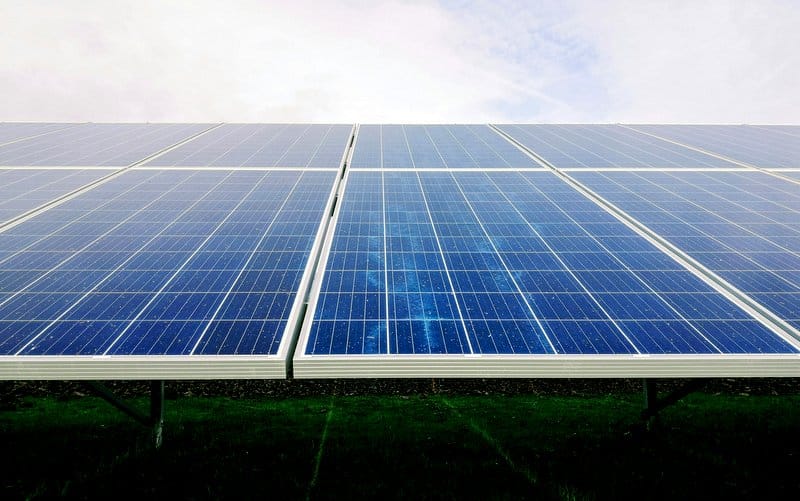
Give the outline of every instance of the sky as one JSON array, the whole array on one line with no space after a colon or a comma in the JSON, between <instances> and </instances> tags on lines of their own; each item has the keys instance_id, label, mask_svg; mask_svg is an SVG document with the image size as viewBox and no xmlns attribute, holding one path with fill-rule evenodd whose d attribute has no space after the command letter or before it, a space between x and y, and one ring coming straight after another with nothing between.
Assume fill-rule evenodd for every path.
<instances>
[{"instance_id":1,"label":"sky","mask_svg":"<svg viewBox=\"0 0 800 501\"><path fill-rule=\"evenodd\" d=\"M346 122L443 123L483 122L554 123L800 123L800 0L684 1L680 0L440 1L204 1L22 1L0 0L0 121Z\"/></svg>"}]
</instances>

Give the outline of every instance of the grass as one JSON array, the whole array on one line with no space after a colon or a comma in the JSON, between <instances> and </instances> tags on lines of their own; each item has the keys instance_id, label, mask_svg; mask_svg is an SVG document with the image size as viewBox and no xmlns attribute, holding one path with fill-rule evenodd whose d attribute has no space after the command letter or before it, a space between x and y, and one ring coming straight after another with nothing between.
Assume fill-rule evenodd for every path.
<instances>
[{"instance_id":1,"label":"grass","mask_svg":"<svg viewBox=\"0 0 800 501\"><path fill-rule=\"evenodd\" d=\"M0 438L7 464L0 470L0 496L4 499L47 497L167 497L180 498L259 497L275 493L286 499L397 498L512 498L529 497L569 499L724 497L794 497L800 488L797 472L800 465L800 396L738 396L695 393L661 413L658 429L650 434L637 427L642 395L632 394L574 397L521 395L322 396L248 399L193 397L168 401L164 445L159 451L148 447L148 432L98 398L86 397L63 401L46 397L26 398L24 407L0 412ZM146 409L147 400L139 397L134 403Z\"/></svg>"}]
</instances>

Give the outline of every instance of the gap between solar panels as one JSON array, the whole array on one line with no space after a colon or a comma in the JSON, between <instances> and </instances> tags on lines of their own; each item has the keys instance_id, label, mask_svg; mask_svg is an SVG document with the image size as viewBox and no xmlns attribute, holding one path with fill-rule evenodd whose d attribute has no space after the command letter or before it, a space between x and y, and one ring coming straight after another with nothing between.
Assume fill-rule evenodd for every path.
<instances>
[{"instance_id":1,"label":"gap between solar panels","mask_svg":"<svg viewBox=\"0 0 800 501\"><path fill-rule=\"evenodd\" d=\"M491 125L493 129L542 164L549 168L568 184L595 202L683 266L716 290L746 311L795 347L800 349L800 332L786 321L693 258L688 254L618 207L609 202L573 177L550 163L495 126ZM695 148L690 148L761 172L772 173L755 167ZM667 140L680 146L686 145ZM663 139L652 134L644 134Z\"/></svg>"},{"instance_id":2,"label":"gap between solar panels","mask_svg":"<svg viewBox=\"0 0 800 501\"><path fill-rule=\"evenodd\" d=\"M290 322L291 334L286 357L286 369L285 374L286 378L293 378L293 362L297 344L302 330L304 321L306 321L310 295L317 277L323 253L323 246L332 227L338 203L341 197L347 170L352 160L353 152L359 130L359 124L354 124L345 149L332 192L332 200L325 210L325 215L317 238L311 252L308 268L308 278L300 288L296 301L300 305L297 315Z\"/></svg>"},{"instance_id":3,"label":"gap between solar panels","mask_svg":"<svg viewBox=\"0 0 800 501\"><path fill-rule=\"evenodd\" d=\"M217 124L174 144L160 150L140 160L122 168L118 168L109 167L108 169L114 171L109 174L62 195L52 200L37 207L27 211L0 224L0 232L5 231L33 217L59 205L88 191L109 181L136 167L144 164L182 145L219 127L224 124ZM45 133L20 139L19 141L25 140L64 130L63 128L58 130Z\"/></svg>"}]
</instances>

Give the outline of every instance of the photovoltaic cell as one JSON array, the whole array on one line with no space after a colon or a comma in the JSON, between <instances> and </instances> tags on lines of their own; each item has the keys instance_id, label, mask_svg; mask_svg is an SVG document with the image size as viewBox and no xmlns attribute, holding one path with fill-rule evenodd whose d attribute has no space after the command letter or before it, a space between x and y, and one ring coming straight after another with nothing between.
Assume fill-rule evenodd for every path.
<instances>
[{"instance_id":1,"label":"photovoltaic cell","mask_svg":"<svg viewBox=\"0 0 800 501\"><path fill-rule=\"evenodd\" d=\"M313 355L535 354L790 353L796 350L620 222L548 172L349 172L304 354Z\"/></svg>"},{"instance_id":2,"label":"photovoltaic cell","mask_svg":"<svg viewBox=\"0 0 800 501\"><path fill-rule=\"evenodd\" d=\"M44 204L54 200L100 178L109 174L112 170L65 169L51 170L43 169L0 169L0 225Z\"/></svg>"},{"instance_id":3,"label":"photovoltaic cell","mask_svg":"<svg viewBox=\"0 0 800 501\"><path fill-rule=\"evenodd\" d=\"M226 124L151 161L146 165L190 167L204 166L219 167L288 167L337 168L341 163L342 157L350 137L352 126L348 125L296 124Z\"/></svg>"},{"instance_id":4,"label":"photovoltaic cell","mask_svg":"<svg viewBox=\"0 0 800 501\"><path fill-rule=\"evenodd\" d=\"M509 168L542 167L485 125L361 125L355 146L351 166L355 168Z\"/></svg>"},{"instance_id":5,"label":"photovoltaic cell","mask_svg":"<svg viewBox=\"0 0 800 501\"><path fill-rule=\"evenodd\" d=\"M785 134L768 128L750 126L710 125L634 125L636 129L714 153L759 167L800 167L800 135Z\"/></svg>"},{"instance_id":6,"label":"photovoltaic cell","mask_svg":"<svg viewBox=\"0 0 800 501\"><path fill-rule=\"evenodd\" d=\"M754 172L683 172L679 173L635 172L573 173L578 180L600 195L643 223L729 282L764 305L796 327L800 329L800 191L797 184L764 173Z\"/></svg>"},{"instance_id":7,"label":"photovoltaic cell","mask_svg":"<svg viewBox=\"0 0 800 501\"><path fill-rule=\"evenodd\" d=\"M208 124L82 124L25 140L0 146L0 165L19 166L127 166L136 163L161 150L210 128Z\"/></svg>"},{"instance_id":8,"label":"photovoltaic cell","mask_svg":"<svg viewBox=\"0 0 800 501\"><path fill-rule=\"evenodd\" d=\"M673 168L696 167L736 167L732 163L664 141L644 135L617 125L501 125L497 127L554 166L561 168Z\"/></svg>"},{"instance_id":9,"label":"photovoltaic cell","mask_svg":"<svg viewBox=\"0 0 800 501\"><path fill-rule=\"evenodd\" d=\"M276 354L334 181L335 172L289 171L172 171L133 170L0 234L0 355L107 355Z\"/></svg>"},{"instance_id":10,"label":"photovoltaic cell","mask_svg":"<svg viewBox=\"0 0 800 501\"><path fill-rule=\"evenodd\" d=\"M79 124L57 123L24 123L4 122L0 124L0 146L13 141L18 141L35 136L73 127Z\"/></svg>"}]
</instances>

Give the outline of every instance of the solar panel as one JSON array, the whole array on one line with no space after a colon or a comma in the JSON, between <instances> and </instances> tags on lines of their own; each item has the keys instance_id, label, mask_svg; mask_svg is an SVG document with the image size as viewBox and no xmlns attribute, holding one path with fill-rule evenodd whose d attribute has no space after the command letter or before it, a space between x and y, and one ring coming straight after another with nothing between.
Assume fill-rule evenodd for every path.
<instances>
[{"instance_id":1,"label":"solar panel","mask_svg":"<svg viewBox=\"0 0 800 501\"><path fill-rule=\"evenodd\" d=\"M0 225L4 224L13 219L29 211L58 198L107 175L114 170L102 169L0 169Z\"/></svg>"},{"instance_id":2,"label":"solar panel","mask_svg":"<svg viewBox=\"0 0 800 501\"><path fill-rule=\"evenodd\" d=\"M442 125L159 124L7 124L0 124L0 183L0 378L145 379L286 377L290 365L296 377L510 377L786 376L800 374L800 169L774 159L792 158L797 128L772 126L676 128L702 138L688 147L619 125L518 126ZM692 148L759 157L774 173L759 171Z\"/></svg>"},{"instance_id":3,"label":"solar panel","mask_svg":"<svg viewBox=\"0 0 800 501\"><path fill-rule=\"evenodd\" d=\"M509 356L590 355L797 353L797 349L769 330L637 234L549 172L430 172L423 169L409 172L349 172L317 297L312 299L295 360L295 374L299 377L322 376L335 365L338 375L359 375L358 366L376 355L396 359L394 375L428 376L441 373L441 367L422 356L438 355L440 363L475 355L493 357L504 368ZM485 374L486 366L476 363L472 375Z\"/></svg>"},{"instance_id":4,"label":"solar panel","mask_svg":"<svg viewBox=\"0 0 800 501\"><path fill-rule=\"evenodd\" d=\"M800 135L785 134L761 127L717 125L636 125L631 126L639 130L711 152L759 167L800 167Z\"/></svg>"},{"instance_id":5,"label":"solar panel","mask_svg":"<svg viewBox=\"0 0 800 501\"><path fill-rule=\"evenodd\" d=\"M354 168L519 168L540 166L485 125L362 125L359 130L351 164Z\"/></svg>"},{"instance_id":6,"label":"solar panel","mask_svg":"<svg viewBox=\"0 0 800 501\"><path fill-rule=\"evenodd\" d=\"M344 151L351 134L352 126L348 125L272 124L226 124L147 163L151 166L167 166L190 167L206 166L215 167L286 167L335 168L340 165Z\"/></svg>"},{"instance_id":7,"label":"solar panel","mask_svg":"<svg viewBox=\"0 0 800 501\"><path fill-rule=\"evenodd\" d=\"M209 355L243 356L248 368L234 377L275 375L283 377L291 329L289 318L298 314L297 296L326 206L330 203L335 171L153 170L132 170L0 234L0 328L4 334L0 342L0 352L17 360L34 355L68 357L62 370L68 371L76 356L122 357L121 363L131 356L180 356L176 371L188 364L183 374L202 375ZM115 377L135 377L138 372L123 367L108 375Z\"/></svg>"},{"instance_id":8,"label":"solar panel","mask_svg":"<svg viewBox=\"0 0 800 501\"><path fill-rule=\"evenodd\" d=\"M755 126L761 129L787 134L793 136L800 137L800 126L796 125L763 125L759 126Z\"/></svg>"},{"instance_id":9,"label":"solar panel","mask_svg":"<svg viewBox=\"0 0 800 501\"><path fill-rule=\"evenodd\" d=\"M13 166L126 166L136 163L161 150L208 129L210 125L198 124L83 124L9 144L0 145L0 165Z\"/></svg>"},{"instance_id":10,"label":"solar panel","mask_svg":"<svg viewBox=\"0 0 800 501\"><path fill-rule=\"evenodd\" d=\"M732 163L615 125L499 125L498 128L554 166L560 168L637 168L736 167Z\"/></svg>"},{"instance_id":11,"label":"solar panel","mask_svg":"<svg viewBox=\"0 0 800 501\"><path fill-rule=\"evenodd\" d=\"M17 141L36 136L76 126L78 124L56 123L22 123L4 122L0 124L0 146L12 142Z\"/></svg>"},{"instance_id":12,"label":"solar panel","mask_svg":"<svg viewBox=\"0 0 800 501\"><path fill-rule=\"evenodd\" d=\"M594 191L632 216L789 322L796 328L800 328L800 190L798 184L756 171L740 172L690 172L680 173L632 172L574 173L576 178Z\"/></svg>"}]
</instances>

